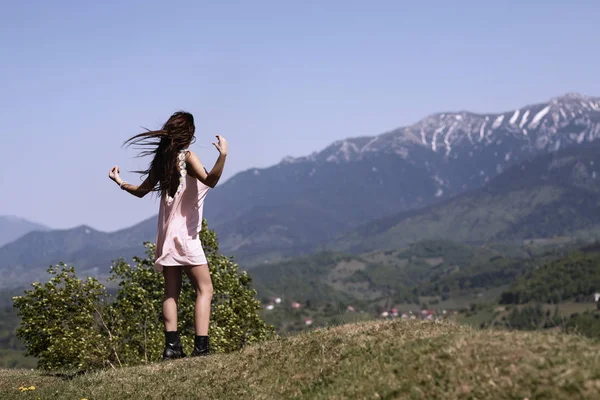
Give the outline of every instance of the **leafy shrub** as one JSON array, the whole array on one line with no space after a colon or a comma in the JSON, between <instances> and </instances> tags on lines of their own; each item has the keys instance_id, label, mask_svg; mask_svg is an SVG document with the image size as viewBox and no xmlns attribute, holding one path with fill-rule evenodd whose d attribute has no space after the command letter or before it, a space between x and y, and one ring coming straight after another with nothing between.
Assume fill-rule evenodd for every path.
<instances>
[{"instance_id":1,"label":"leafy shrub","mask_svg":"<svg viewBox=\"0 0 600 400\"><path fill-rule=\"evenodd\" d=\"M103 318L107 307L107 299L106 288L92 277L82 281L76 277L74 268L61 264L47 270L52 277L46 284L32 283L33 289L26 291L24 296L14 297L14 306L18 308L22 322L16 334L27 345L27 354L39 357L38 367L45 369L55 369L68 368L85 369L103 367L111 363L111 340L104 326Z\"/></svg>"}]
</instances>

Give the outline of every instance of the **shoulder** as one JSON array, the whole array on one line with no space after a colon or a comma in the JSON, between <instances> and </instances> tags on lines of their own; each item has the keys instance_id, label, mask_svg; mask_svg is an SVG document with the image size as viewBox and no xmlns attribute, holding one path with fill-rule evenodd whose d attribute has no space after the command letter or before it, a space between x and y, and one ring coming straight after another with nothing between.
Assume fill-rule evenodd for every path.
<instances>
[{"instance_id":1,"label":"shoulder","mask_svg":"<svg viewBox=\"0 0 600 400\"><path fill-rule=\"evenodd\" d=\"M196 154L193 150L188 149L187 151L186 149L185 157L186 161L190 161L192 159L198 159L197 155Z\"/></svg>"},{"instance_id":2,"label":"shoulder","mask_svg":"<svg viewBox=\"0 0 600 400\"><path fill-rule=\"evenodd\" d=\"M202 164L199 158L195 152L191 150L188 149L186 152L186 159L185 157L186 162L192 165L199 165L201 166Z\"/></svg>"}]
</instances>

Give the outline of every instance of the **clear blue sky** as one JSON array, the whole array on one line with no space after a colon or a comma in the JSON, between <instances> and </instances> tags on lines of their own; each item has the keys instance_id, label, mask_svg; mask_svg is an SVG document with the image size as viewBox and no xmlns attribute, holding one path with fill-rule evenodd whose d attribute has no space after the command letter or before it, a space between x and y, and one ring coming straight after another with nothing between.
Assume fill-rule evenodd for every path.
<instances>
[{"instance_id":1,"label":"clear blue sky","mask_svg":"<svg viewBox=\"0 0 600 400\"><path fill-rule=\"evenodd\" d=\"M478 112L504 111L570 92L600 96L599 1L560 1L312 1L30 1L3 1L0 8L0 215L17 215L61 229L86 223L98 229L112 230L128 226L157 213L158 202L148 198L140 200L124 194L106 176L111 165L119 164L123 172L143 167L148 160L134 159L135 152L121 147L123 140L140 131L140 127L157 128L175 110L184 109L194 113L197 123L196 151L209 167L216 160L216 151L210 144L217 132L230 141L230 153L225 178L247 168L272 166L287 155L301 156L323 148L336 139L364 135L373 135L416 121L433 112L465 109ZM131 181L138 177L124 172L124 178Z\"/></svg>"}]
</instances>

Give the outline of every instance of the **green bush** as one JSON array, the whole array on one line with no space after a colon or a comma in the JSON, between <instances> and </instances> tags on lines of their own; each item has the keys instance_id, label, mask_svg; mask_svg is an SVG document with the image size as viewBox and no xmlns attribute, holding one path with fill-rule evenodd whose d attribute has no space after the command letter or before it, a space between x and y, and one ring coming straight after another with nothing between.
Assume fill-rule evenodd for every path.
<instances>
[{"instance_id":1,"label":"green bush","mask_svg":"<svg viewBox=\"0 0 600 400\"><path fill-rule=\"evenodd\" d=\"M53 370L66 368L84 370L113 366L113 367L153 362L160 359L164 341L162 314L163 286L163 277L153 269L154 245L146 242L147 258L134 257L134 267L120 259L113 264L110 279L118 282L119 288L115 298L109 299L106 288L95 279L89 278L82 280L76 277L74 268L61 264L47 270L53 276L47 284L33 283L33 289L13 299L22 320L16 334L27 345L27 354L39 357L39 368ZM273 327L267 325L259 316L260 303L255 297L256 291L252 289L252 278L245 272L241 272L232 259L219 254L216 234L207 228L205 221L200 236L209 264L214 290L210 324L211 348L216 352L231 352L247 344L265 340L273 335ZM194 335L193 312L195 293L188 279L184 279L178 310L178 320L184 346L191 350Z\"/></svg>"}]
</instances>

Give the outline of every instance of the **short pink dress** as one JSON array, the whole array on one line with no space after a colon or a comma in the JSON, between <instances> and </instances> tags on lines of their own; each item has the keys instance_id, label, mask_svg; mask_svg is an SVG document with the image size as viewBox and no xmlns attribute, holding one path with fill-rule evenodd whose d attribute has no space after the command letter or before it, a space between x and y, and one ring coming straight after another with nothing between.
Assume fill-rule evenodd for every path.
<instances>
[{"instance_id":1,"label":"short pink dress","mask_svg":"<svg viewBox=\"0 0 600 400\"><path fill-rule=\"evenodd\" d=\"M187 149L180 151L178 158L180 173L180 182L176 193L172 198L168 195L162 197L160 203L156 241L155 260L154 268L158 271L162 271L164 266L207 265L207 260L198 234L202 228L204 200L210 188L195 178L187 174L185 158Z\"/></svg>"}]
</instances>

